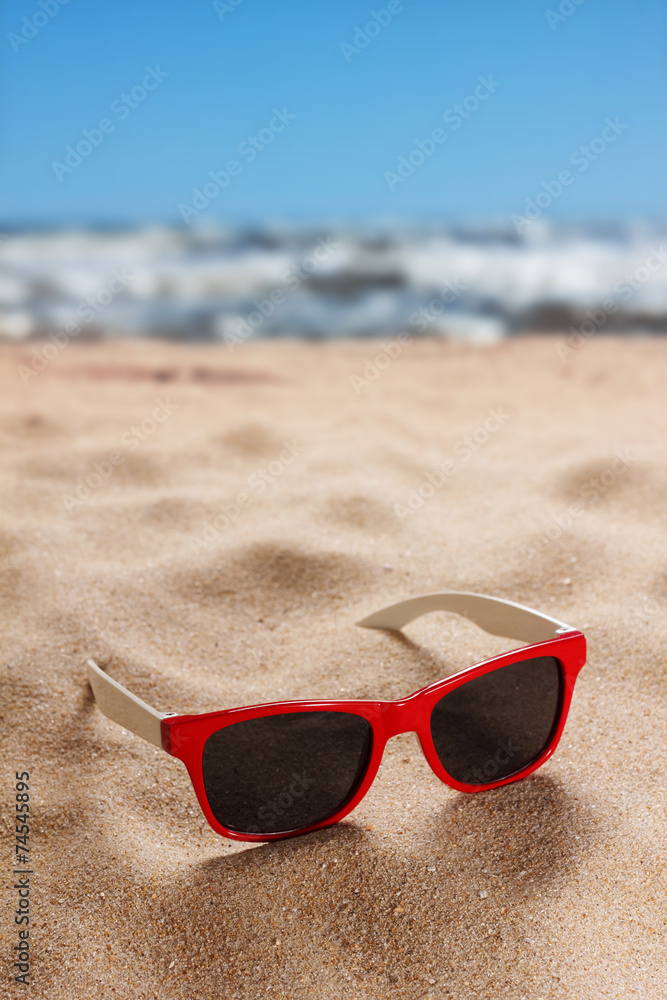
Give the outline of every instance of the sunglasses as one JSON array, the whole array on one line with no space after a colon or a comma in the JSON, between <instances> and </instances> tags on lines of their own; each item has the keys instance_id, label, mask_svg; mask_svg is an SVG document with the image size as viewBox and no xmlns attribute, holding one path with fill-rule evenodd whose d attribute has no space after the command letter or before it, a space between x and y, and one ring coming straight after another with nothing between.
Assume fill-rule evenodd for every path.
<instances>
[{"instance_id":1,"label":"sunglasses","mask_svg":"<svg viewBox=\"0 0 667 1000\"><path fill-rule=\"evenodd\" d=\"M415 731L431 769L446 784L462 793L482 791L520 780L544 764L558 745L566 720L576 679L585 662L586 640L580 630L513 602L471 593L449 592L416 597L389 607L357 622L362 627L396 631L427 612L448 611L464 616L490 634L512 637L527 645L476 664L429 685L404 698L391 701L341 700L304 700L273 703L193 715L160 714L103 672L93 660L88 661L90 683L102 713L128 730L184 762L207 821L216 832L235 841L265 841L298 835L337 823L357 806L369 789L377 773L387 740L401 733Z\"/></svg>"}]
</instances>

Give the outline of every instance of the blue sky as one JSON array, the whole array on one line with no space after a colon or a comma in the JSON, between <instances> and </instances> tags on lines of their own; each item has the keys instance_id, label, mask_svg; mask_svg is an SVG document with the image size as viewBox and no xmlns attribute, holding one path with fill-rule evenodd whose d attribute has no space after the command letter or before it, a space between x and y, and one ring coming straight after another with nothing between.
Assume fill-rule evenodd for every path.
<instances>
[{"instance_id":1,"label":"blue sky","mask_svg":"<svg viewBox=\"0 0 667 1000\"><path fill-rule=\"evenodd\" d=\"M666 179L664 14L660 0L545 0L420 0L318 3L293 0L211 0L118 0L106 4L72 0L60 8L57 0L31 0L5 0L2 17L1 220L6 224L180 221L195 192L231 160L239 165L226 187L192 215L196 220L240 221L404 218L507 219L567 168L574 178L546 208L545 216L592 219L665 215ZM67 146L87 148L84 129L101 141L64 171ZM445 136L429 156L414 152L436 128ZM408 177L392 182L401 158L419 163ZM571 156L592 142L587 169L572 166ZM493 93L474 104L480 76L493 81ZM264 138L252 159L245 142L270 124ZM384 24L357 36L354 52L355 29L373 21L372 10ZM279 132L274 107L295 116ZM457 122L454 106L468 98L469 115ZM159 71L147 80L155 89L141 91L148 67ZM612 139L606 118L625 126ZM108 133L93 132L104 118Z\"/></svg>"}]
</instances>

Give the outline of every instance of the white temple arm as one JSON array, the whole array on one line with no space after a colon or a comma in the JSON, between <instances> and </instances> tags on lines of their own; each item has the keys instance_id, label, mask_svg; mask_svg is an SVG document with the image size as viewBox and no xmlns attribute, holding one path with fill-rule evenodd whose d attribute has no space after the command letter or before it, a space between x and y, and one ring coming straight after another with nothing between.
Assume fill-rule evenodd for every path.
<instances>
[{"instance_id":1,"label":"white temple arm","mask_svg":"<svg viewBox=\"0 0 667 1000\"><path fill-rule=\"evenodd\" d=\"M165 716L151 707L110 677L92 660L88 660L88 678L99 707L106 716L126 729L162 749L161 728L161 721Z\"/></svg>"},{"instance_id":2,"label":"white temple arm","mask_svg":"<svg viewBox=\"0 0 667 1000\"><path fill-rule=\"evenodd\" d=\"M456 592L447 592L419 596L390 606L365 618L357 623L361 627L398 630L416 618L429 612L443 610L459 614L469 619L490 634L518 639L527 644L550 640L575 629L555 619L513 602L474 593Z\"/></svg>"}]
</instances>

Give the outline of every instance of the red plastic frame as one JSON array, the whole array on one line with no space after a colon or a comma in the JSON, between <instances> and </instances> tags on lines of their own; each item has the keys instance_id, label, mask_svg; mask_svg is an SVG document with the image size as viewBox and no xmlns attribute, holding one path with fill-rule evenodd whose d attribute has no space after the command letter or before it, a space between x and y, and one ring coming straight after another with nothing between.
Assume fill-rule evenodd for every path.
<instances>
[{"instance_id":1,"label":"red plastic frame","mask_svg":"<svg viewBox=\"0 0 667 1000\"><path fill-rule=\"evenodd\" d=\"M529 645L480 662L423 688L404 698L391 701L341 700L300 700L265 704L195 715L169 716L160 722L164 750L181 760L186 766L202 809L211 827L218 833L229 839L250 842L276 840L303 834L335 824L351 812L365 796L377 774L387 740L403 732L415 732L419 738L423 752L434 773L447 785L461 792L483 791L522 779L543 765L555 751L564 729L576 680L586 658L586 640L581 632L574 630L558 638ZM314 710L341 711L355 713L365 718L371 725L373 736L371 754L365 774L356 793L342 808L325 820L297 830L270 834L251 834L228 830L217 821L210 808L205 790L202 771L203 746L211 734L228 725L245 720L277 714ZM559 712L551 737L540 755L528 765L508 777L485 784L462 784L449 776L437 757L430 732L430 716L435 703L447 692L473 678L502 667L535 656L554 656L562 667L562 685Z\"/></svg>"}]
</instances>

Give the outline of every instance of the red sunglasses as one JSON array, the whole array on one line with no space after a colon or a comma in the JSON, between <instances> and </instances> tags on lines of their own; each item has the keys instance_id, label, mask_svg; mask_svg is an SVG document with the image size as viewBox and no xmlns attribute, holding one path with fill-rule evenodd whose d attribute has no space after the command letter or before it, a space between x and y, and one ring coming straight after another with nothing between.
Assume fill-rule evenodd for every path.
<instances>
[{"instance_id":1,"label":"red sunglasses","mask_svg":"<svg viewBox=\"0 0 667 1000\"><path fill-rule=\"evenodd\" d=\"M360 803L376 776L387 740L400 733L415 731L431 769L444 783L462 792L482 791L522 779L542 765L556 749L564 727L576 679L585 662L586 640L580 630L515 603L476 594L452 592L421 596L391 606L357 623L363 627L396 630L429 611L443 610L463 615L491 634L509 636L529 645L481 662L395 701L313 700L288 701L193 715L160 714L104 673L92 660L88 661L90 685L104 715L184 762L207 820L217 833L238 841L265 841L298 835L337 823Z\"/></svg>"}]
</instances>

